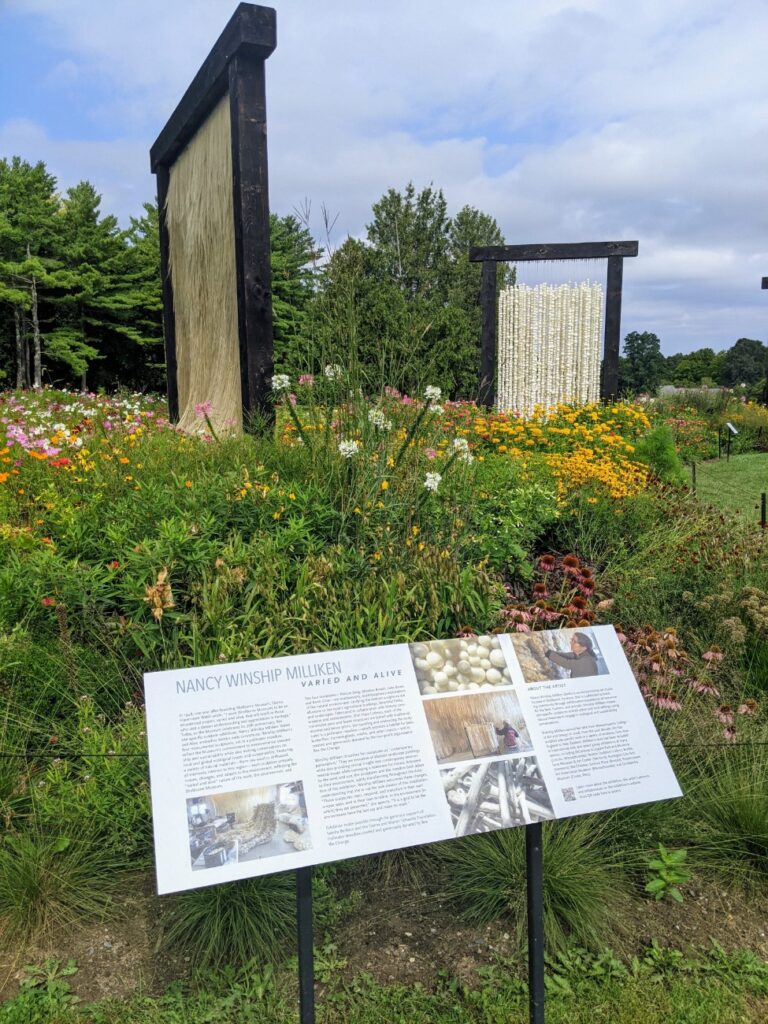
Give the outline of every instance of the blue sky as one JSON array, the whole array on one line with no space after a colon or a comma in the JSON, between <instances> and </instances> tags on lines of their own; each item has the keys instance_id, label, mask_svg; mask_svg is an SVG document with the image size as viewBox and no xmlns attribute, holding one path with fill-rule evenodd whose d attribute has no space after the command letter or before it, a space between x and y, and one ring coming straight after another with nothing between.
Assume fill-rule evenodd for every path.
<instances>
[{"instance_id":1,"label":"blue sky","mask_svg":"<svg viewBox=\"0 0 768 1024\"><path fill-rule=\"evenodd\" d=\"M768 85L768 5L762 0L646 0L641 4L620 0L487 0L473 4L448 0L276 0L279 45L267 65L271 205L286 214L311 199L317 235L321 203L338 216L334 240L364 233L371 206L389 186L442 186L452 213L467 202L495 216L509 243L638 238L641 256L626 263L623 330L654 330L668 353L702 347L725 348L741 336L768 337L768 292L760 292L760 278L768 273ZM0 155L45 161L63 189L87 177L103 193L103 209L126 223L155 192L148 166L148 149L236 5L230 0L0 0ZM562 268L552 266L545 276L561 280ZM538 268L525 274L531 282L545 275ZM595 265L572 269L595 277Z\"/></svg>"}]
</instances>

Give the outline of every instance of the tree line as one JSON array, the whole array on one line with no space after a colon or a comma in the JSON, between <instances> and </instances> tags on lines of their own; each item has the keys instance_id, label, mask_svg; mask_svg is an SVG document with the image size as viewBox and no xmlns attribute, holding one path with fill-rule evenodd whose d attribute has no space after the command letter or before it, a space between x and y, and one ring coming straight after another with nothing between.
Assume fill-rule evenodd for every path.
<instances>
[{"instance_id":1,"label":"tree line","mask_svg":"<svg viewBox=\"0 0 768 1024\"><path fill-rule=\"evenodd\" d=\"M654 394L661 385L671 385L682 388L717 387L744 388L756 398L764 395L768 366L768 347L758 339L740 338L729 349L717 352L707 346L689 353L665 356L661 353L660 340L653 332L632 332L626 336L619 365L619 391L626 394L645 393Z\"/></svg>"},{"instance_id":2,"label":"tree line","mask_svg":"<svg viewBox=\"0 0 768 1024\"><path fill-rule=\"evenodd\" d=\"M495 218L469 205L449 217L443 191L429 186L418 191L411 182L403 190L389 189L373 206L364 238L349 238L337 247L319 245L310 227L309 209L285 216L271 215L271 239L276 370L294 375L316 371L329 363L355 364L360 374L412 391L429 381L456 397L477 397L480 323L479 291L480 267L468 261L469 247L505 244ZM114 216L101 214L101 196L87 180L61 193L43 161L33 164L15 157L0 160L0 386L38 387L45 383L95 389L124 386L139 390L162 390L165 382L157 205L144 203L143 213L122 229ZM634 332L626 337L620 368L620 388L625 392L654 390L660 384L756 384L765 374L767 347L752 339L741 339L725 353L708 349L664 358L656 334ZM499 287L514 280L514 269L500 264ZM334 227L325 218L326 238Z\"/></svg>"}]
</instances>

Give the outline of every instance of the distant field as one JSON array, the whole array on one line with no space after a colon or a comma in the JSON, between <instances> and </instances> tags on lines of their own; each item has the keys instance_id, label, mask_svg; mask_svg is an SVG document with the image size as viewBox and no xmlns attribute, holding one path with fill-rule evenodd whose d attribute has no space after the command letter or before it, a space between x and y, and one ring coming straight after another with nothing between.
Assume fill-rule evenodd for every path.
<instances>
[{"instance_id":1,"label":"distant field","mask_svg":"<svg viewBox=\"0 0 768 1024\"><path fill-rule=\"evenodd\" d=\"M728 463L725 459L697 464L697 494L703 500L729 512L741 514L758 522L760 514L760 496L763 491L768 492L768 453L733 455Z\"/></svg>"}]
</instances>

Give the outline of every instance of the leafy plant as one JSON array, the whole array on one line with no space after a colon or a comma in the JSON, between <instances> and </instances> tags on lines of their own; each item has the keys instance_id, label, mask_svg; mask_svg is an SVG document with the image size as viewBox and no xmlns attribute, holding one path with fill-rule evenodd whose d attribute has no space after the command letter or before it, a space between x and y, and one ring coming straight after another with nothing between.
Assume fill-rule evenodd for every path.
<instances>
[{"instance_id":1,"label":"leafy plant","mask_svg":"<svg viewBox=\"0 0 768 1024\"><path fill-rule=\"evenodd\" d=\"M683 896L678 886L684 884L690 880L691 874L684 866L687 856L687 850L681 849L669 851L661 842L658 846L658 856L649 860L648 867L652 875L651 880L645 885L645 891L654 895L655 900L660 900L668 896L678 902L683 902Z\"/></svg>"}]
</instances>

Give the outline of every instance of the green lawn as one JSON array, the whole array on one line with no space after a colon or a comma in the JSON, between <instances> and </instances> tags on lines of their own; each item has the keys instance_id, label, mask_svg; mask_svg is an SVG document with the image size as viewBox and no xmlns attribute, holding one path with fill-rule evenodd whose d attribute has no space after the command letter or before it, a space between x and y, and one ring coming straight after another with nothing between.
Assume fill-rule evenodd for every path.
<instances>
[{"instance_id":1,"label":"green lawn","mask_svg":"<svg viewBox=\"0 0 768 1024\"><path fill-rule=\"evenodd\" d=\"M733 455L729 462L724 458L720 460L698 463L696 468L697 476L697 495L703 500L729 512L741 514L758 523L760 516L760 497L762 492L768 492L768 453Z\"/></svg>"}]
</instances>

